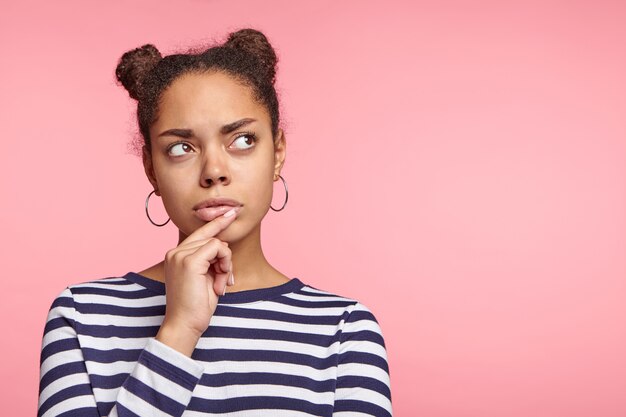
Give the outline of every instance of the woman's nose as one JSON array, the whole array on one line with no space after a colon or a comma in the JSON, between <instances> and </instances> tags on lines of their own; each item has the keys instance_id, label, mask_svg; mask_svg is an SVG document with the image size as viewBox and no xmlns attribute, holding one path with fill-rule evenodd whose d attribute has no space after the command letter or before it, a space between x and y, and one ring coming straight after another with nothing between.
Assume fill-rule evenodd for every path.
<instances>
[{"instance_id":1,"label":"woman's nose","mask_svg":"<svg viewBox=\"0 0 626 417\"><path fill-rule=\"evenodd\" d=\"M227 160L228 156L224 154L225 150L209 149L203 160L203 165L200 179L202 187L209 187L215 184L219 184L226 185L230 183L230 173L229 173Z\"/></svg>"}]
</instances>

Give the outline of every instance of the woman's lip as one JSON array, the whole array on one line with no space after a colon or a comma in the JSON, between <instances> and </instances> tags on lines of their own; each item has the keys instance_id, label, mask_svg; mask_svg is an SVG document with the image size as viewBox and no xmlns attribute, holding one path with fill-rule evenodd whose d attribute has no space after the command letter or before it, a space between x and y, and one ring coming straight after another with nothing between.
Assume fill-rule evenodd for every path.
<instances>
[{"instance_id":1,"label":"woman's lip","mask_svg":"<svg viewBox=\"0 0 626 417\"><path fill-rule=\"evenodd\" d=\"M220 205L218 206L214 206L202 208L200 209L194 210L194 214L200 219L208 222L224 214L230 210L234 209L238 212L241 207L234 207L230 205Z\"/></svg>"},{"instance_id":2,"label":"woman's lip","mask_svg":"<svg viewBox=\"0 0 626 417\"><path fill-rule=\"evenodd\" d=\"M195 205L192 209L196 210L207 207L213 207L225 205L232 206L241 206L242 204L236 200L224 197L218 197L216 198L210 198Z\"/></svg>"}]
</instances>

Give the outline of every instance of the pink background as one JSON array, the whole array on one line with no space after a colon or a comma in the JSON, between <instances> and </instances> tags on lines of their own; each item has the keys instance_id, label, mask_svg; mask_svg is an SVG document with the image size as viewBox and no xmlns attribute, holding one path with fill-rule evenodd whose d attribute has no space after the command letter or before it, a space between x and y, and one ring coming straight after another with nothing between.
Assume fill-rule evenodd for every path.
<instances>
[{"instance_id":1,"label":"pink background","mask_svg":"<svg viewBox=\"0 0 626 417\"><path fill-rule=\"evenodd\" d=\"M384 331L390 360L394 410L396 416L535 416L626 416L626 3L618 1L446 2L288 1L3 1L0 14L0 93L3 292L0 395L3 415L35 415L37 396L39 349L46 313L54 297L68 284L140 270L158 261L177 241L176 227L155 228L147 222L142 206L150 188L139 159L125 150L135 131L134 104L114 81L114 66L123 52L150 41L167 54L211 39L222 40L229 31L249 26L264 30L280 54L278 81L289 148L284 174L291 190L286 211L267 214L263 242L270 261L281 271L321 288L359 299L374 311ZM160 200L152 208L159 218Z\"/></svg>"}]
</instances>

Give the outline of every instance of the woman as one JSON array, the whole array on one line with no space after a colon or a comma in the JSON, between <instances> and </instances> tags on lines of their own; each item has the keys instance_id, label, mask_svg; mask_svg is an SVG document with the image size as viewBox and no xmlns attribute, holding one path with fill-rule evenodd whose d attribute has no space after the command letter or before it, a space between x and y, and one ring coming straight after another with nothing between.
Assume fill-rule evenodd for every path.
<instances>
[{"instance_id":1,"label":"woman","mask_svg":"<svg viewBox=\"0 0 626 417\"><path fill-rule=\"evenodd\" d=\"M148 199L154 194L161 197L170 219L179 228L179 244L165 254L164 260L144 270L67 287L52 304L43 337L38 416L150 416L154 415L311 416L391 415L391 400L386 352L380 329L372 313L359 302L325 292L283 275L264 258L260 238L261 221L270 208L274 181L280 180L288 191L281 173L286 153L285 133L279 127L279 107L274 86L277 57L266 37L259 31L246 29L232 33L224 44L202 52L162 57L152 44L124 53L115 72L119 80L138 103L138 121L143 140L143 164L153 190L146 201L146 215L156 226L148 211Z\"/></svg>"}]
</instances>

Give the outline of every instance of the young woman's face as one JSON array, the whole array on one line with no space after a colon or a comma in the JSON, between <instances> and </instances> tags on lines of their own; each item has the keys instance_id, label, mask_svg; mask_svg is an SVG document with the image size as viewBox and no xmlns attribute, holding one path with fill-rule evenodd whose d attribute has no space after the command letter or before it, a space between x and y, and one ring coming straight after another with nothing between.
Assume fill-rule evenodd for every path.
<instances>
[{"instance_id":1,"label":"young woman's face","mask_svg":"<svg viewBox=\"0 0 626 417\"><path fill-rule=\"evenodd\" d=\"M285 158L285 139L281 129L274 143L269 114L265 107L256 101L250 88L228 75L220 72L204 74L187 74L177 78L163 94L159 106L158 119L150 128L152 150L149 156L144 148L144 164L148 177L162 199L167 213L185 237L209 220L193 208L209 198L227 198L235 200L242 205L235 221L216 237L231 243L239 241L254 232L258 232L261 220L267 212L272 199L273 181L277 180Z\"/></svg>"}]
</instances>

